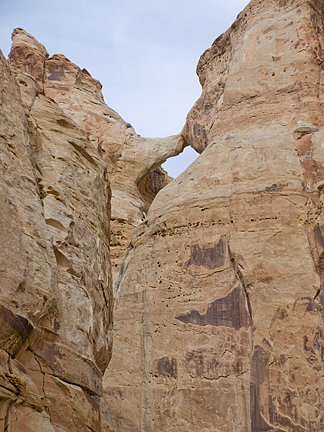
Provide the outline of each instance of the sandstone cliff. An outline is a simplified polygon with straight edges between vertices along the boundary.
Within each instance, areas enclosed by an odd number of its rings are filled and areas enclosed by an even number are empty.
[[[105,104],[101,91],[102,86],[99,81],[93,79],[86,69],[81,69],[63,55],[54,55],[50,57],[45,48],[30,35],[22,29],[15,29],[12,36],[13,41],[9,59],[11,66],[32,75],[36,80],[38,91],[55,100],[64,111],[68,115],[74,120],[76,124],[86,132],[92,144],[96,149],[106,164],[112,192],[111,215],[111,256],[113,267],[113,279],[117,281],[121,261],[131,240],[135,227],[142,222],[151,203],[157,192],[167,184],[170,179],[160,166],[167,158],[178,154],[183,150],[185,143],[181,134],[168,138],[143,138],[137,135],[133,127],[127,123],[112,109]]]
[[[95,397],[102,393],[102,377],[111,356],[112,335],[112,287],[109,245],[110,190],[105,165],[93,147],[86,134],[55,102],[39,91],[41,71],[35,78],[23,72],[17,72],[17,79],[0,51],[0,164],[1,200],[0,235],[1,239],[0,264],[0,430],[14,432],[45,432],[100,431],[100,413]],[[37,64],[38,51],[34,57],[26,54]]]
[[[201,57],[197,70],[202,87],[202,95],[189,114],[183,132],[186,141],[202,154],[185,172],[159,192],[150,209],[146,220],[137,228],[120,276],[115,302],[114,355],[105,376],[104,399],[101,404],[103,415],[114,430],[119,432],[142,431],[207,432],[324,431],[323,244],[324,137],[323,120],[323,36],[324,2],[320,0],[252,0],[228,31],[217,39]]]
[[[8,63],[1,55],[1,120],[2,212],[0,233],[3,245],[0,262],[1,267],[0,346],[0,429],[12,432],[31,431],[93,431],[110,430],[108,425],[101,421],[97,398],[102,392],[102,377],[111,357],[112,341],[112,283],[109,244],[111,238],[113,272],[117,275],[135,228],[144,218],[155,196],[171,179],[160,166],[167,158],[181,152],[185,144],[181,135],[168,138],[148,139],[139,137],[131,126],[105,104],[101,91],[101,84],[62,55],[49,56],[44,46],[22,29],[14,29]]]
[[[9,64],[0,56],[1,223],[0,390],[0,429],[9,432],[68,432],[73,431],[158,432],[324,432],[324,294],[323,289],[324,225],[322,212],[324,183],[323,84],[324,0],[252,0],[228,31],[219,37],[200,59],[197,69],[203,93],[192,109],[181,134],[160,140],[137,137],[135,130],[103,102],[100,83],[60,54],[50,57],[45,48],[23,29],[15,29]],[[167,158],[180,152],[188,143],[202,155],[182,174],[172,182],[158,166]],[[115,288],[114,347],[111,363],[112,287],[108,244],[111,217],[111,247]],[[111,215],[109,208],[110,195],[107,175],[112,186]]]

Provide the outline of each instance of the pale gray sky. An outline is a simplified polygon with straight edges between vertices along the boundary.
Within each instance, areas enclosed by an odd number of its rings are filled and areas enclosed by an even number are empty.
[[[107,104],[116,111],[128,122],[132,124],[138,134],[148,137],[168,136],[180,132],[185,122],[186,115],[202,91],[195,71],[200,55],[211,45],[213,41],[231,25],[240,11],[248,4],[248,0],[141,0],[57,0],[53,1],[33,0],[0,0],[0,47],[6,57],[9,53],[11,42],[10,36],[13,28],[22,27],[44,44],[50,54],[63,54],[79,66],[88,70],[94,78],[99,79],[103,85],[103,93]],[[171,176],[176,177],[197,155],[190,149],[178,158],[169,159],[165,166]]]

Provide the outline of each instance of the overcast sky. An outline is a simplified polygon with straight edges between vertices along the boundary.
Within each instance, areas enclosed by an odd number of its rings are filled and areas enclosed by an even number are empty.
[[[39,0],[0,0],[0,47],[6,57],[9,53],[11,42],[11,31],[17,27],[22,27],[42,43],[50,54],[63,54],[79,66],[88,70],[94,78],[99,79],[103,85],[103,93],[107,104],[121,115],[125,121],[131,123],[139,135],[149,137],[169,136],[180,132],[185,122],[186,115],[200,95],[201,90],[196,73],[196,68],[200,55],[211,46],[212,42],[231,25],[240,11],[248,4],[248,0],[59,0],[52,1]],[[187,150],[184,155],[169,160],[164,166],[174,178],[197,156],[194,151]]]

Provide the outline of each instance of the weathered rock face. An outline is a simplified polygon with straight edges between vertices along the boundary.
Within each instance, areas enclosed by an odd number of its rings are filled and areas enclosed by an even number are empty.
[[[104,418],[116,432],[154,431],[293,432],[324,430],[324,411],[323,244],[324,137],[323,120],[323,34],[324,2],[320,0],[253,0],[238,17],[233,26],[204,53],[198,65],[198,72],[203,88],[202,95],[189,114],[183,133],[186,139],[201,155],[185,172],[159,192],[150,209],[146,221],[137,228],[121,272],[116,299],[114,354],[105,376],[104,397],[101,406]]]
[[[93,79],[86,69],[82,70],[63,55],[54,55],[50,58],[45,48],[30,35],[22,29],[17,29],[12,33],[13,43],[9,59],[11,65],[21,71],[27,72],[36,79],[38,90],[54,100],[87,134],[91,142],[106,164],[112,192],[111,214],[111,257],[113,265],[114,280],[117,280],[121,263],[136,227],[142,222],[153,199],[159,190],[171,180],[160,166],[167,158],[178,154],[183,150],[185,143],[181,135],[168,138],[142,138],[138,136],[132,126],[124,121],[116,112],[105,104],[101,91],[102,86],[99,81]]]
[[[98,405],[94,397],[102,393],[102,376],[110,359],[112,344],[112,280],[108,246],[110,236],[115,273],[119,271],[119,262],[125,255],[135,228],[143,219],[156,194],[171,180],[159,165],[169,157],[181,152],[185,144],[181,135],[162,139],[148,139],[137,136],[133,128],[105,104],[101,92],[101,84],[62,55],[49,56],[44,46],[22,29],[15,29],[12,36],[13,42],[8,64],[1,56],[1,104],[3,150],[1,160],[3,166],[1,235],[3,244],[1,263],[2,268],[0,352],[1,357],[0,408],[0,429],[15,431],[53,431],[110,430],[108,424],[101,421]],[[108,183],[108,174],[112,184],[112,200],[110,212],[111,193]],[[113,221],[111,236],[109,232],[109,219]]]
[[[36,81],[37,91],[40,93],[44,93],[45,67],[45,62],[49,55],[44,46],[38,42],[35,38],[27,33],[22,28],[18,28],[13,31],[12,36],[13,41],[10,54],[9,55],[9,61],[20,70],[34,77]]]
[[[197,70],[202,86],[202,95],[190,112],[181,135],[163,139],[147,139],[137,136],[133,128],[103,102],[100,83],[60,54],[49,58],[45,48],[20,28],[15,31],[9,65],[0,57],[1,173],[0,270],[0,428],[9,431],[66,432],[112,430],[116,432],[216,432],[324,432],[324,313],[323,270],[324,242],[323,201],[324,179],[323,83],[324,0],[252,0],[230,29],[202,55]],[[104,377],[104,389],[99,412],[96,395],[101,395],[101,380],[111,354],[111,285],[108,247],[109,227],[109,192],[106,170],[112,183],[112,249],[116,278],[114,355]],[[158,167],[167,158],[180,152],[187,142],[202,155],[172,183]],[[146,221],[141,222],[150,206]]]
[[[102,393],[102,377],[111,356],[112,304],[112,288],[109,243],[110,190],[105,166],[83,130],[79,128],[53,100],[40,93],[41,72],[34,74],[35,78],[23,72],[17,72],[17,80],[1,52],[0,57],[0,164],[1,200],[0,234],[1,240],[0,267],[0,430],[14,432],[44,432],[101,431],[101,421],[98,405],[94,397]],[[26,53],[29,60],[34,58],[26,70],[33,73],[35,64],[38,72],[38,52],[44,54],[43,50]]]

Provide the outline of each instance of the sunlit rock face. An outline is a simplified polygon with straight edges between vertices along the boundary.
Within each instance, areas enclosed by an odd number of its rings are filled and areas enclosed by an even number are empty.
[[[160,166],[169,157],[177,155],[183,150],[185,143],[181,135],[167,138],[143,138],[137,135],[131,124],[126,122],[112,109],[105,102],[101,92],[102,86],[99,81],[93,78],[86,69],[81,69],[63,55],[56,54],[50,57],[44,46],[37,41],[23,29],[15,29],[12,36],[13,42],[9,60],[12,67],[29,74],[35,79],[38,91],[53,99],[76,124],[85,131],[94,148],[96,149],[106,165],[112,192],[111,213],[111,252],[113,279],[117,281],[121,263],[130,243],[135,228],[143,221],[156,194],[171,180]]]
[[[49,56],[44,46],[22,29],[18,28],[12,34],[13,43],[8,62],[1,56],[0,100],[1,118],[2,213],[0,234],[3,246],[1,254],[0,357],[0,429],[12,432],[30,431],[55,431],[64,432],[109,430],[109,425],[100,416],[98,398],[102,393],[102,377],[112,355],[112,283],[109,244],[111,238],[112,259],[116,276],[135,229],[142,222],[155,196],[171,179],[160,166],[167,158],[181,152],[185,144],[181,134],[168,138],[142,138],[115,112],[105,104],[101,91],[101,84],[62,55]]]
[[[189,113],[182,134],[167,138],[143,138],[103,101],[100,83],[60,54],[50,57],[45,48],[21,28],[14,31],[9,63],[0,56],[1,172],[0,249],[0,429],[9,432],[162,432],[324,432],[324,375],[323,286],[324,226],[322,210],[324,184],[323,81],[323,0],[252,0],[225,35],[220,36],[202,56],[197,67],[203,94]],[[159,167],[164,160],[180,152],[188,143],[202,155],[173,182]],[[112,286],[109,253],[109,235],[114,267],[115,303],[114,349],[112,359]]]
[[[189,113],[183,132],[186,141],[202,154],[186,171],[160,191],[150,207],[147,218],[136,230],[122,267],[116,292],[114,354],[105,376],[102,412],[107,423],[117,432],[151,431],[291,432],[324,430],[323,331],[323,219],[322,208],[324,184],[323,81],[323,1],[253,0],[238,17],[233,26],[202,55],[197,70],[202,86],[202,95]]]
[[[112,342],[112,287],[109,241],[110,189],[105,165],[82,129],[51,99],[40,92],[38,75],[34,78],[22,71],[13,71],[0,52],[0,168],[1,195],[0,219],[0,430],[14,432],[52,432],[101,431],[101,419],[96,397],[102,394],[102,377],[111,356]]]

